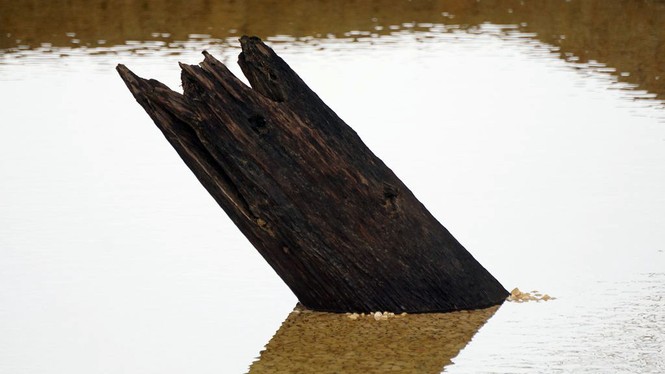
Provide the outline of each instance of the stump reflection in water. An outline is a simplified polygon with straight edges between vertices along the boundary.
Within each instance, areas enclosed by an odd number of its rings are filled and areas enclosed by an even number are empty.
[[[498,307],[477,310],[446,313],[431,313],[399,315],[383,320],[376,320],[371,314],[352,319],[346,314],[314,312],[296,307],[267,345],[257,361],[252,364],[249,374],[275,373],[440,373],[471,340],[476,333],[497,311]]]

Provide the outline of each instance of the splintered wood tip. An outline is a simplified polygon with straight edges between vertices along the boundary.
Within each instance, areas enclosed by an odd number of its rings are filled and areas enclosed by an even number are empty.
[[[243,35],[240,39],[241,46],[243,53],[254,54],[259,53],[265,56],[269,56],[273,53],[271,49],[266,45],[263,42],[259,37],[255,36],[251,36]]]
[[[135,74],[123,64],[119,64],[115,67],[120,76],[132,93],[135,93],[137,88],[140,86],[140,82],[144,80]]]
[[[120,75],[123,79],[132,75],[132,73],[126,66],[122,64],[118,64],[116,67],[116,69]]]

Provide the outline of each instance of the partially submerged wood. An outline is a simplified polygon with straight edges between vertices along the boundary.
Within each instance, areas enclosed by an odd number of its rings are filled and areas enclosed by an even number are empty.
[[[371,152],[354,131],[339,118],[298,76],[289,66],[258,38],[243,36],[240,41],[242,46],[239,63],[252,88],[246,86],[221,63],[204,51],[204,61],[197,66],[181,64],[183,94],[176,93],[158,81],[139,78],[123,65],[118,65],[118,71],[132,93],[195,175],[239,228],[306,307],[316,310],[340,312],[352,311],[435,312],[483,308],[501,303],[509,294],[427,210],[387,166]]]

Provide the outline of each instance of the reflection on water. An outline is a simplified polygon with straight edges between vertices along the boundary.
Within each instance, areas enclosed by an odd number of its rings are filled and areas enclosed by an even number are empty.
[[[550,302],[505,303],[474,336],[475,328],[421,329],[423,359],[434,369],[461,373],[604,372],[665,373],[665,275],[665,194],[665,111],[663,107],[663,2],[655,1],[338,1],[334,2],[172,1],[32,1],[0,1],[0,297],[0,372],[33,374],[48,372],[85,373],[233,373],[246,371],[297,300],[210,198],[126,90],[112,67],[123,62],[141,75],[155,77],[178,89],[178,61],[199,62],[201,49],[208,48],[237,73],[237,36],[243,33],[262,35],[365,141],[507,289],[544,290],[558,299]],[[291,342],[323,321],[323,335],[335,340],[334,332],[374,324],[343,319],[337,323],[302,314],[289,319],[251,370],[258,372],[265,365],[281,365],[282,338]],[[315,353],[328,346],[308,339]],[[363,350],[358,360],[375,357]]]
[[[410,373],[417,374],[440,373],[467,344],[499,307],[480,310],[445,313],[399,315],[385,319],[378,319],[366,314],[354,320],[345,314],[321,313],[296,308],[287,318],[261,354],[260,359],[252,364],[249,374],[274,373],[347,373],[351,374],[372,373]]]
[[[551,46],[551,51],[580,68],[589,68],[616,76],[619,81],[649,92],[635,97],[665,99],[665,26],[665,3],[658,1],[642,1],[624,0],[608,2],[603,0],[570,1],[552,0],[537,1],[509,0],[456,1],[426,0],[396,2],[387,0],[361,1],[289,1],[275,2],[253,1],[201,1],[178,2],[158,0],[130,1],[111,0],[83,1],[0,1],[0,48],[8,52],[4,60],[31,56],[51,53],[55,56],[82,53],[96,54],[129,51],[139,54],[165,49],[177,53],[184,48],[198,48],[215,45],[234,46],[239,35],[252,34],[274,42],[324,44],[331,39],[344,43],[356,42],[373,44],[379,36],[394,36],[404,32],[416,35],[417,42],[426,42],[442,32],[477,32],[487,24],[508,25],[508,34],[517,32],[523,37],[529,37]],[[389,43],[390,39],[382,38],[380,43]]]

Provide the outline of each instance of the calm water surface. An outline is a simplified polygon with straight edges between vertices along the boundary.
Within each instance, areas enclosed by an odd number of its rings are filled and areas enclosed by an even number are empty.
[[[496,1],[468,2],[287,2],[283,5],[227,2],[89,1],[0,1],[0,373],[246,373],[279,328],[277,335],[251,371],[260,373],[286,351],[281,341],[314,342],[332,330],[349,339],[329,344],[334,357],[324,356],[319,372],[338,370],[334,358],[354,356],[363,372],[546,373],[665,373],[665,104],[665,4],[654,1]],[[302,317],[312,329],[302,327],[292,310],[297,300],[195,179],[126,89],[113,67],[122,62],[142,76],[159,79],[177,90],[180,62],[199,63],[206,48],[239,75],[237,37],[244,33],[262,36],[404,181],[420,199],[506,288],[536,289],[557,297],[556,301],[505,305],[466,325],[448,321],[422,331],[400,330],[405,352],[420,343],[420,355],[381,353],[381,340],[366,343],[367,354],[361,354],[345,316]],[[329,346],[301,344],[296,350],[317,356]],[[306,354],[293,358],[293,369],[305,366]]]

